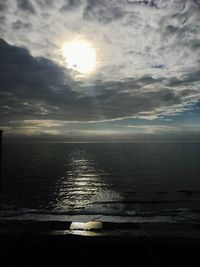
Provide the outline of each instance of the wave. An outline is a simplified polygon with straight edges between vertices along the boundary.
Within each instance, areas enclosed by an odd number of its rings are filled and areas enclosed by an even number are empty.
[[[43,210],[36,210],[24,208],[20,209],[8,210],[0,211],[0,220],[25,220],[48,221],[74,221],[78,218],[86,220],[90,220],[97,219],[101,221],[124,222],[155,222],[192,223],[200,224],[200,210],[192,210],[184,208],[174,209],[164,209],[160,211],[156,211],[150,210],[149,211],[139,210],[136,211],[132,210],[121,212],[116,210],[111,213],[107,210],[98,211],[98,210],[50,210],[51,211]]]
[[[132,200],[128,201],[124,200],[122,201],[118,200],[120,201],[99,201],[88,203],[91,204],[96,204],[100,205],[105,204],[111,205],[110,204],[114,205],[117,204],[155,204],[174,203],[174,201],[166,200],[157,200],[153,201],[145,200],[147,201],[143,200]],[[177,200],[176,203],[179,202],[188,202],[188,200],[181,199],[183,200]]]

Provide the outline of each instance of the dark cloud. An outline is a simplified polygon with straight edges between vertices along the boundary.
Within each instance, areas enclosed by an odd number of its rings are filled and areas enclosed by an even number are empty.
[[[127,0],[128,5],[129,4],[136,5],[144,5],[150,7],[154,7],[158,9],[158,8],[164,4],[164,5],[169,1],[155,0],[140,0],[142,1],[134,0]],[[186,0],[179,0],[175,1],[171,1],[178,5],[182,5],[183,9],[185,9],[187,2],[191,1],[189,0],[190,1]],[[200,8],[200,1],[198,0],[192,0],[192,2],[196,4],[196,6]]]
[[[193,50],[195,51],[193,52],[198,52],[200,49],[200,41],[199,40],[195,40],[191,42],[192,51]]]
[[[27,22],[24,22],[20,20],[18,20],[12,23],[12,25],[13,29],[18,30],[20,30],[23,29],[21,30],[25,29],[29,30],[32,29],[32,24]]]
[[[152,84],[157,83],[162,81],[164,79],[157,79],[159,78],[156,79],[149,75],[145,75],[139,79],[138,78],[138,82],[140,82],[144,85],[145,84]]]
[[[200,0],[194,0],[194,1],[197,5],[200,9]]]
[[[1,35],[2,37],[5,30],[7,22],[7,18],[5,14],[6,14],[5,11],[7,10],[1,10],[1,6],[0,9],[0,29]]]
[[[1,59],[0,66],[0,73],[1,87],[0,91],[1,95],[1,108],[3,109],[2,114],[9,115],[9,114],[18,116],[24,114],[33,114],[42,115],[42,110],[48,110],[48,106],[52,106],[50,109],[54,110],[54,102],[60,102],[56,99],[60,99],[59,93],[65,90],[62,96],[66,98],[69,94],[73,95],[69,87],[65,82],[66,77],[61,68],[51,61],[44,58],[35,58],[30,55],[27,49],[11,46],[1,39],[0,42],[0,55]]]
[[[53,0],[35,0],[39,7],[43,10],[47,10],[49,8],[53,8],[55,3],[55,1]]]
[[[81,1],[79,0],[65,0],[63,5],[60,9],[61,12],[64,12],[72,10],[75,8],[79,7],[81,5]]]
[[[34,59],[29,53],[27,49],[23,48],[20,48],[8,45],[7,43],[2,40],[0,42],[0,49],[1,47],[0,53],[2,59],[0,65],[0,70],[2,90],[6,90],[13,91],[18,94],[22,91],[28,89],[24,89],[24,87],[28,88],[34,86],[44,86],[46,82],[48,75],[51,75],[50,78],[53,82],[52,74],[55,76],[55,70],[51,64],[46,60],[46,61],[42,58],[38,58]],[[43,67],[49,67],[44,71],[48,72],[43,77]],[[15,85],[19,87],[15,92]]]
[[[29,0],[17,0],[17,4],[18,8],[26,12],[28,12],[32,14],[35,14],[36,13],[33,5],[31,1]]]
[[[147,0],[141,1],[131,0],[127,0],[127,3],[130,4],[141,5],[145,5],[158,8],[157,2],[159,1],[157,0]]]
[[[112,21],[123,17],[124,13],[123,9],[120,6],[116,5],[116,2],[105,0],[87,0],[87,4],[83,14],[84,18],[88,20],[96,20],[102,23],[108,23]]]
[[[89,121],[108,120],[136,116],[140,116],[141,113],[152,114],[160,109],[168,109],[168,107],[183,104],[185,95],[187,97],[196,92],[194,91],[178,91],[168,88],[162,88],[163,79],[159,78],[153,78],[149,74],[137,79],[131,78],[120,81],[110,81],[98,80],[90,85],[86,85],[73,81],[68,73],[63,69],[52,61],[45,58],[31,56],[27,49],[10,45],[1,39],[0,42],[0,78],[1,82],[0,95],[1,120],[1,124],[16,120],[34,119],[35,120],[44,119],[74,121]],[[143,89],[146,85],[151,86],[151,89]]]
[[[124,92],[123,87],[117,93],[113,88],[109,93],[105,91],[105,93],[98,97],[99,104],[104,112],[104,110],[106,111],[105,116],[107,119],[110,118],[128,117],[135,114],[136,115],[141,113],[139,112],[148,112],[153,111],[157,108],[161,108],[181,103],[181,97],[173,91],[169,89],[168,90],[152,91],[148,92],[144,91],[142,93],[142,88],[134,91]]]
[[[5,11],[7,8],[6,2],[4,1],[2,2],[0,2],[0,11]]]
[[[174,87],[186,85],[197,82],[200,82],[200,70],[196,69],[198,70],[191,71],[191,72],[184,75],[181,79],[174,77],[169,80],[168,83],[169,86]]]
[[[0,16],[0,24],[4,24],[6,21],[6,17],[4,16]]]
[[[161,64],[154,64],[156,65],[152,65],[152,68],[158,69],[162,69],[165,68],[165,65]]]
[[[187,74],[183,80],[183,82],[190,83],[192,82],[196,82],[200,81],[200,70],[199,69],[192,71],[193,72]]]

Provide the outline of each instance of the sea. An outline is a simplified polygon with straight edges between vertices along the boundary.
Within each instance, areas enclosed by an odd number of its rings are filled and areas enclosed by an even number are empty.
[[[76,221],[81,219],[115,222],[157,222],[190,223],[200,223],[200,143],[176,143],[142,142],[140,143],[7,143],[3,144],[2,153],[1,198],[0,219],[37,220]]]

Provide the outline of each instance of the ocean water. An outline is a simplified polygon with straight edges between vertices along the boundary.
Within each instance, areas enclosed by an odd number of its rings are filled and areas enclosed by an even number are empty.
[[[94,219],[116,221],[131,221],[135,222],[146,221],[200,222],[200,144],[190,143],[121,143],[117,144],[87,143],[19,143],[13,144],[3,144],[2,176],[1,187],[1,208],[0,212],[1,218],[32,218],[40,220],[47,218],[52,220],[52,218],[60,220],[75,216],[85,216]]]

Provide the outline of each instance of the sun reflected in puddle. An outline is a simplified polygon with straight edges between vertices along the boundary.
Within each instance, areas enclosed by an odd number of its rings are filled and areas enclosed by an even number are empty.
[[[72,222],[70,226],[70,230],[88,230],[86,231],[95,230],[99,230],[103,228],[103,226],[102,222],[94,222],[90,221],[92,222],[85,222],[87,223],[81,222]]]
[[[88,222],[72,222],[70,226],[70,234],[74,235],[89,236],[99,236],[103,235],[103,232],[100,231],[103,230],[103,223],[101,222],[94,221],[90,221]]]

